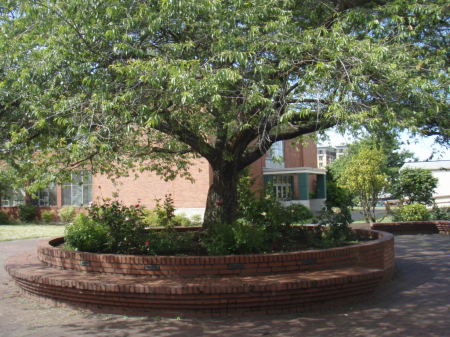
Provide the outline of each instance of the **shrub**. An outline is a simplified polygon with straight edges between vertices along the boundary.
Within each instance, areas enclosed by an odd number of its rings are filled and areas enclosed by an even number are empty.
[[[301,204],[294,204],[287,207],[286,211],[290,218],[289,221],[291,223],[303,223],[313,218],[313,213],[305,206]]]
[[[158,217],[158,222],[160,226],[167,227],[171,227],[176,225],[174,221],[175,214],[175,210],[173,198],[169,195],[165,195],[165,198],[162,204],[160,204],[160,199],[156,199],[156,206],[154,210]]]
[[[319,225],[315,232],[316,236],[313,240],[312,244],[322,248],[327,248],[340,246],[352,241],[356,240],[356,236],[349,226],[348,218],[346,214],[342,213],[341,208],[334,207],[330,210],[324,210],[321,214],[319,220]]]
[[[202,247],[200,246],[199,241],[201,236],[201,232],[179,232],[170,228],[160,231],[154,230],[149,232],[148,238],[145,244],[148,254],[157,255],[176,255],[181,253],[184,254],[191,254],[195,255],[199,254]]]
[[[79,214],[76,218],[73,224],[68,225],[65,230],[65,243],[68,248],[71,249],[89,252],[104,252],[108,250],[108,230],[106,226],[97,222],[83,214]]]
[[[193,223],[186,215],[182,214],[176,214],[172,219],[173,223],[177,226],[182,226],[186,227],[195,225]]]
[[[55,217],[55,212],[51,210],[43,210],[40,215],[43,222],[44,221],[45,223],[49,223],[53,221]]]
[[[76,214],[75,208],[71,206],[64,206],[59,210],[58,214],[62,222],[66,223],[70,223],[74,221]]]
[[[397,181],[393,188],[395,197],[404,198],[408,204],[418,203],[427,204],[432,204],[434,191],[437,187],[438,179],[434,177],[430,171],[418,168],[417,169],[407,168],[401,170]]]
[[[107,227],[109,235],[108,249],[112,252],[122,254],[141,254],[146,252],[145,244],[147,237],[147,233],[143,219],[145,215],[142,207],[138,205],[128,207],[116,201],[105,200],[102,205],[93,204],[89,209],[89,215],[95,222]]]
[[[18,210],[19,214],[19,218],[21,221],[28,222],[35,220],[37,213],[37,207],[33,205],[29,204],[25,204],[23,205],[19,205]]]
[[[241,218],[231,225],[223,224],[215,227],[215,232],[210,233],[203,241],[203,243],[209,255],[243,254],[254,253],[260,253],[266,251],[269,247],[269,241],[264,227],[255,225],[249,222],[248,220]]]
[[[440,208],[435,205],[434,205],[430,213],[430,219],[433,220],[439,220],[450,221],[450,208]]]
[[[416,203],[412,204],[404,205],[395,212],[394,217],[395,221],[425,221],[430,219],[430,212],[426,209],[426,205]]]
[[[10,218],[7,213],[6,213],[2,211],[0,211],[0,224],[9,224],[10,222]]]

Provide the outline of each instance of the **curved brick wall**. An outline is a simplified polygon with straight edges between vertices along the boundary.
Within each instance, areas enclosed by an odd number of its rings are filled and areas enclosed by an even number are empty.
[[[450,221],[411,221],[409,222],[400,222],[378,223],[374,223],[371,227],[372,229],[377,230],[384,231],[397,234],[430,233],[435,233],[450,234]]]
[[[56,302],[108,312],[154,313],[158,315],[217,315],[252,312],[262,312],[266,313],[302,311],[317,306],[329,306],[372,293],[379,284],[391,277],[394,269],[394,243],[392,234],[375,231],[361,231],[377,239],[348,247],[278,254],[200,257],[148,257],[68,252],[50,245],[47,241],[39,246],[39,260],[35,253],[26,253],[10,258],[6,264],[6,269],[25,293]],[[64,264],[67,269],[62,269],[59,263]],[[62,242],[61,237],[55,242]]]
[[[65,250],[57,247],[63,242],[63,238],[56,238],[40,244],[38,248],[38,259],[48,265],[68,269],[83,271],[132,275],[146,275],[156,277],[181,277],[239,275],[264,275],[276,273],[282,273],[323,270],[329,268],[339,268],[357,266],[369,266],[379,268],[385,268],[384,255],[389,256],[394,253],[386,248],[390,246],[391,236],[373,232],[369,233],[361,231],[379,239],[364,242],[356,246],[341,247],[324,250],[314,250],[283,253],[243,255],[213,256],[144,256],[90,253]]]

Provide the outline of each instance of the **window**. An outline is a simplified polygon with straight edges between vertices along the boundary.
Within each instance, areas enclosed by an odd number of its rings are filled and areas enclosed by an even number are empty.
[[[323,155],[319,156],[319,160],[322,161],[323,160],[323,156],[321,156]]]
[[[1,206],[4,207],[15,207],[24,204],[25,192],[22,190],[10,189],[10,190],[3,192],[1,196]]]
[[[274,190],[275,195],[278,200],[292,200],[293,192],[292,190],[293,178],[292,176],[275,176],[272,178],[272,182]]]
[[[33,203],[37,206],[42,207],[55,206],[57,205],[57,201],[56,190],[55,184],[51,184],[47,188],[39,190],[36,194],[36,198],[34,200],[33,198]]]
[[[265,162],[265,167],[268,168],[285,168],[284,159],[283,143],[284,142],[280,141],[279,142],[275,142],[270,148],[267,154]]]
[[[73,182],[63,185],[62,192],[62,201],[63,205],[68,205],[79,206],[88,205],[92,200],[92,175],[88,172],[85,171],[77,173],[72,173],[71,177]]]

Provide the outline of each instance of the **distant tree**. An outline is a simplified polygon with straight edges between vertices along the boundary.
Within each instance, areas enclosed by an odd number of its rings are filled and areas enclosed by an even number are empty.
[[[400,171],[399,178],[393,189],[394,191],[394,196],[398,198],[403,199],[406,204],[419,203],[429,205],[433,203],[433,193],[437,186],[438,180],[437,178],[433,177],[432,173],[428,170],[417,168],[418,169],[406,168]]]
[[[351,191],[357,198],[362,208],[362,212],[367,222],[371,224],[375,222],[375,208],[381,193],[386,187],[388,183],[388,177],[385,172],[386,158],[383,152],[379,149],[366,146],[362,146],[356,154],[352,155],[338,179],[339,184],[343,187]]]
[[[97,173],[124,175],[132,168],[154,171],[167,179],[188,175],[192,158],[204,157],[212,167],[212,181],[206,204],[205,227],[232,222],[238,217],[237,183],[240,172],[263,155],[274,142],[286,140],[339,125],[346,128],[408,128],[427,135],[436,134],[441,142],[448,142],[447,68],[448,0],[406,0],[384,1],[358,0],[322,0],[288,1],[270,0],[240,1],[180,0],[176,1],[94,0],[59,0],[49,1],[5,0],[0,6],[0,134],[2,145],[0,156],[4,158],[14,154],[24,159],[23,164],[34,163],[31,171],[23,170],[28,178],[58,178],[65,171],[86,167]]]
[[[327,169],[326,180],[326,206],[329,211],[334,207],[339,207],[346,218],[348,222],[351,222],[351,209],[354,205],[354,196],[351,191],[339,185],[333,173],[330,169]]]

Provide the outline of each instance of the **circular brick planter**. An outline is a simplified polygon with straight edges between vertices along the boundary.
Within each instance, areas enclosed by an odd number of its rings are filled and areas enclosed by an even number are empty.
[[[418,233],[427,234],[439,233],[444,234],[450,234],[450,221],[412,221],[408,222],[400,222],[378,223],[374,223],[371,227],[372,229],[377,230],[384,231],[396,234],[420,234]]]
[[[29,253],[11,258],[6,264],[7,270],[24,292],[58,302],[109,312],[155,313],[159,315],[218,315],[249,312],[266,312],[301,311],[311,307],[326,306],[372,293],[379,284],[391,277],[394,269],[394,240],[391,234],[382,232],[358,230],[359,234],[370,236],[372,240],[349,246],[330,249],[268,254],[217,256],[142,256],[103,254],[67,251],[54,246],[64,242],[62,237],[43,242],[39,246],[37,255]]]

